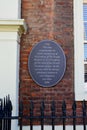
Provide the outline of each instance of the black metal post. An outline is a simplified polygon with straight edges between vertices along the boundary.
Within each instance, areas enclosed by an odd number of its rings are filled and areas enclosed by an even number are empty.
[[[86,104],[85,99],[82,103],[82,107],[83,115],[83,126],[84,130],[86,130]]]
[[[73,114],[73,130],[76,130],[76,102],[75,100],[72,106]]]
[[[44,130],[44,107],[45,109],[44,101],[42,101],[41,104],[41,130]]]
[[[30,102],[30,130],[33,130],[33,113],[34,105],[32,99]]]
[[[3,109],[3,116],[6,117],[6,99],[4,97]],[[3,122],[3,130],[6,130],[7,128],[7,121],[4,117]]]
[[[8,117],[11,117],[12,115],[12,103],[10,99],[10,96],[8,94],[8,105],[7,103],[8,107]],[[11,130],[11,119],[8,119],[8,130]]]
[[[24,103],[20,102],[19,109],[19,126],[20,130],[22,130],[22,125],[23,113],[23,104]]]
[[[0,123],[0,130],[2,130],[2,125],[3,127],[2,123],[3,119],[2,120],[3,116],[3,107],[1,106],[3,106],[2,102],[3,104],[2,99],[0,99],[0,118],[1,116]]]
[[[66,105],[65,101],[63,101],[62,106],[62,114],[63,120],[62,118],[63,122],[63,130],[65,130],[65,126],[66,116]]]
[[[54,125],[55,121],[55,102],[53,101],[52,100],[51,111],[52,115],[51,113],[52,119],[52,130],[55,130],[55,123]]]

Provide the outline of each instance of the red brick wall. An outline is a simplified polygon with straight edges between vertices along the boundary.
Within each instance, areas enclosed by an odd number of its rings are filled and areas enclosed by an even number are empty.
[[[34,100],[35,103],[36,101],[36,110],[38,114],[39,109],[39,105],[40,101],[44,99],[47,102],[46,107],[47,112],[50,112],[49,106],[51,101],[54,100],[56,101],[56,105],[57,111],[59,111],[61,104],[62,100],[64,100],[65,99],[69,105],[67,106],[70,106],[70,104],[74,98],[74,83],[73,79],[74,59],[74,51],[73,30],[73,0],[26,0],[22,0],[22,18],[24,18],[26,22],[28,27],[28,31],[27,34],[22,36],[21,44],[20,63],[20,100],[23,100],[24,103],[26,108],[25,113],[27,113],[27,102],[28,104],[30,99]],[[54,87],[48,88],[44,88],[39,86],[32,80],[28,71],[28,56],[34,45],[44,39],[54,40],[56,42],[60,44],[64,51],[66,56],[66,69],[65,74],[61,81],[56,85]]]

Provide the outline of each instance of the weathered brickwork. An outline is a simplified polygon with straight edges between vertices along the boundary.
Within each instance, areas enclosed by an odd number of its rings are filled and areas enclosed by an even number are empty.
[[[46,108],[47,112],[50,112],[49,108],[51,100],[55,100],[56,102],[57,111],[58,113],[61,106],[61,103],[64,98],[69,105],[67,106],[70,106],[70,104],[74,98],[74,73],[73,75],[74,67],[74,52],[73,23],[73,0],[26,0],[22,0],[22,18],[24,18],[26,22],[28,27],[28,31],[26,35],[22,36],[20,54],[20,100],[24,100],[23,101],[26,107],[25,113],[27,113],[27,102],[28,104],[30,99],[34,100],[34,102],[36,102],[37,109],[36,110],[38,114],[39,110],[39,104],[41,100],[44,100],[49,103],[46,104],[47,107]],[[43,88],[39,86],[32,80],[28,71],[28,57],[31,51],[33,46],[37,43],[45,39],[53,40],[56,42],[60,44],[64,51],[66,56],[66,69],[65,74],[63,78],[58,84],[53,87],[49,88]]]

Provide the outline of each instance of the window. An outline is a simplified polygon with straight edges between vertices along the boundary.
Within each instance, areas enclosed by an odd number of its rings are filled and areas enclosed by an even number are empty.
[[[84,27],[84,82],[87,83],[87,2],[84,2],[83,5],[83,22],[84,24],[83,23]]]
[[[86,22],[87,24],[86,20],[87,22],[86,16],[87,18],[86,14],[87,16],[87,6],[86,4],[87,0],[74,0],[74,83],[75,99],[77,100],[81,100],[86,99],[87,101],[87,31],[86,31],[87,26]]]

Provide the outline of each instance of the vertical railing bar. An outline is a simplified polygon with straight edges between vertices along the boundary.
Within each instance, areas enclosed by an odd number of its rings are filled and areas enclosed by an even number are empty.
[[[52,101],[51,110],[52,122],[52,130],[55,130],[55,125],[54,122],[55,124],[54,120],[55,122],[54,116],[55,118],[55,103],[56,102]]]
[[[6,117],[8,117],[8,98],[6,95]],[[8,118],[6,120],[6,130],[8,130]]]
[[[66,116],[66,105],[65,101],[63,101],[62,106],[62,112],[63,120],[62,118],[63,122],[63,130],[67,129],[66,128],[65,126]]]
[[[76,130],[76,102],[75,100],[72,106],[73,114],[73,130]]]
[[[3,104],[2,99],[0,99],[0,117],[4,118],[3,117],[3,112],[2,107],[3,105],[2,106],[2,102]],[[2,123],[2,120],[4,119],[0,119],[0,130],[2,130],[2,125],[3,127]]]
[[[6,117],[6,101],[4,97],[3,111],[4,117]],[[6,119],[4,119],[3,122],[3,130],[6,130]]]
[[[44,130],[44,107],[45,109],[44,101],[42,101],[41,104],[41,130]]]
[[[2,100],[2,130],[4,130],[4,121],[3,117],[5,116],[4,113],[4,100]]]
[[[30,130],[33,130],[33,113],[34,105],[32,99],[30,102]]]
[[[23,114],[23,104],[20,100],[19,111],[19,129],[22,130],[22,126]]]
[[[86,104],[85,100],[83,100],[82,105],[83,117],[83,126],[84,130],[86,130]]]
[[[11,117],[12,115],[12,103],[10,99],[10,96],[8,94],[8,117]],[[8,119],[8,130],[11,130],[11,119]]]

